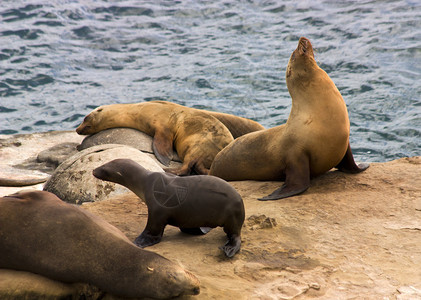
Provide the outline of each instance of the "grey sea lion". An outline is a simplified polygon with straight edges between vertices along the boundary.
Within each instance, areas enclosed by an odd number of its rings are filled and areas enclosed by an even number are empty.
[[[299,41],[298,46],[291,56],[287,67],[286,78],[288,89],[292,99],[292,107],[287,123],[270,129],[250,133],[238,138],[218,153],[213,162],[209,174],[228,180],[285,180],[284,184],[269,195],[258,200],[273,200],[292,196],[304,192],[310,185],[310,178],[320,175],[335,167],[344,172],[357,173],[363,171],[368,168],[368,164],[355,165],[349,141],[350,125],[346,105],[340,93],[326,72],[319,67],[314,58],[313,49],[309,40],[302,37]]]
[[[221,248],[229,258],[240,250],[241,244],[241,229],[245,216],[244,205],[241,197],[233,187],[222,179],[213,176],[201,175],[181,177],[172,174],[149,171],[130,159],[116,159],[94,170],[93,175],[100,179],[121,184],[133,191],[137,196],[146,202],[148,209],[148,217],[147,224],[143,232],[136,238],[135,243],[141,247],[149,246],[160,242],[166,225],[176,226],[186,232],[195,232],[198,227],[208,227],[213,228],[219,226],[223,227],[224,231],[227,235],[228,241]]]
[[[196,277],[176,264],[157,254],[141,249],[129,241],[123,233],[113,226],[101,219],[73,205],[68,204],[62,201],[53,194],[42,191],[32,191],[19,193],[0,198],[0,268],[32,272],[59,281],[69,283],[89,283],[108,293],[122,297],[165,299],[181,295],[194,294],[199,294],[199,283]]]

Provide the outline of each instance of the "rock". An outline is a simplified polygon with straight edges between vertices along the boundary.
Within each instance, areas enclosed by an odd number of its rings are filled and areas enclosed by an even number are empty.
[[[130,146],[142,151],[142,152],[153,153],[152,144],[153,138],[150,136],[138,130],[130,128],[110,128],[112,129],[107,129],[86,137],[82,142],[82,143],[76,147],[80,151],[88,148],[93,146],[105,144],[120,144]],[[174,151],[175,156],[172,160],[180,162],[181,161],[178,157]]]
[[[45,150],[40,152],[37,157],[37,162],[44,163],[48,166],[50,166],[55,169],[68,158],[78,152],[76,148],[79,145],[76,143],[61,143]]]
[[[216,227],[205,236],[191,236],[181,233],[178,228],[168,226],[165,230],[165,241],[147,248],[181,264],[197,275],[202,284],[201,295],[196,299],[277,299],[281,297],[292,297],[303,291],[296,299],[420,299],[421,281],[421,245],[420,241],[421,195],[421,157],[410,157],[382,163],[373,163],[366,172],[354,175],[332,171],[314,179],[310,188],[302,194],[285,200],[260,202],[255,199],[269,193],[280,186],[283,182],[255,181],[230,182],[242,196],[246,210],[246,218],[263,215],[276,219],[278,226],[271,229],[261,229],[257,222],[258,230],[250,230],[246,220],[242,233],[242,249],[233,260],[227,260],[214,245],[222,242],[225,238],[224,232]],[[148,215],[147,208],[132,192],[102,201],[85,203],[81,207],[102,217],[121,230],[133,241],[146,225]],[[56,144],[64,142],[81,142],[83,137],[65,132],[61,135],[37,134],[12,138],[0,141],[0,155],[6,164],[14,165]],[[15,192],[15,188],[0,188],[0,192],[4,195]]]
[[[399,293],[396,297],[397,300],[412,300],[421,299],[421,289],[413,286],[402,286],[397,289],[398,293]]]
[[[134,148],[122,145],[107,144],[90,147],[76,154],[66,160],[59,166],[51,177],[44,186],[44,190],[51,192],[55,194],[64,201],[72,203],[79,204],[86,202],[100,201],[106,198],[129,192],[129,190],[121,185],[96,179],[92,174],[93,169],[114,159],[121,158],[129,158],[140,164],[147,169],[151,171],[163,172],[163,169],[150,157],[146,154]]]
[[[277,222],[275,218],[266,217],[266,215],[258,215],[260,216],[255,215],[251,215],[251,216],[247,218],[247,226],[248,226],[250,230],[262,229],[273,228],[277,226]]]
[[[45,182],[50,177],[49,174],[34,170],[30,170],[20,169],[5,165],[6,166],[1,166],[0,171],[0,186],[18,187],[25,186],[33,185]]]

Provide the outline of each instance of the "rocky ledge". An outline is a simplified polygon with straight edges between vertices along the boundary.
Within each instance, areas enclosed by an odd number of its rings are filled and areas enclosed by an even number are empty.
[[[280,186],[279,182],[240,181],[231,183],[243,197],[246,210],[246,219],[242,232],[242,250],[232,259],[227,259],[217,247],[225,242],[225,234],[218,228],[203,236],[189,236],[170,226],[166,228],[162,242],[148,249],[179,263],[192,272],[201,280],[201,294],[190,299],[313,299],[421,299],[421,157],[411,157],[383,163],[373,163],[367,171],[354,175],[332,171],[311,181],[311,188],[301,195],[277,201],[260,202],[256,199]],[[13,171],[34,162],[41,151],[60,143],[80,143],[83,138],[70,131],[20,136],[0,136],[1,170],[12,170],[0,176],[13,176]],[[120,229],[132,240],[143,230],[147,219],[147,207],[131,192],[96,202],[84,203],[81,207],[95,213]],[[12,193],[23,188],[1,187],[0,196]],[[0,280],[0,292],[10,287],[10,281]]]

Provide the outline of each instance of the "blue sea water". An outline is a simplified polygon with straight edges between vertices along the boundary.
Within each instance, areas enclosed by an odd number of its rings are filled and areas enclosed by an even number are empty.
[[[375,1],[362,0],[354,1],[315,0],[309,1],[260,1],[254,0],[176,1],[154,0],[147,1],[67,0],[2,0],[0,7],[0,134],[30,133],[54,130],[73,130],[93,108],[104,104],[138,102],[158,99],[171,101],[187,106],[230,113],[256,120],[267,128],[283,124],[287,119],[292,105],[285,81],[285,70],[292,51],[296,48],[299,37],[303,35],[312,41],[317,62],[331,77],[341,92],[347,104],[351,123],[351,146],[358,161],[386,161],[401,157],[421,155],[421,2],[417,0]]]

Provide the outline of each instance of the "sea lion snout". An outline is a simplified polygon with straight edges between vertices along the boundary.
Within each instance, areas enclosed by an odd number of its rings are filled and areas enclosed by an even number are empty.
[[[80,127],[77,127],[76,132],[80,135],[87,135],[91,127],[92,126],[86,125],[83,123],[78,126]]]
[[[99,179],[104,179],[105,177],[103,175],[103,169],[100,167],[97,168],[92,171],[93,176]]]
[[[190,271],[186,270],[184,268],[179,271],[180,272],[175,272],[169,276],[174,278],[177,285],[183,286],[185,289],[180,296],[189,295],[196,295],[200,294],[200,282],[198,278],[192,273]]]
[[[298,45],[297,49],[300,53],[302,55],[311,55],[313,58],[314,56],[313,49],[310,40],[304,37],[301,37],[298,43]]]
[[[97,179],[106,180],[111,178],[112,176],[112,172],[111,172],[107,169],[107,165],[104,165],[97,168],[92,171],[93,176],[97,178]]]

